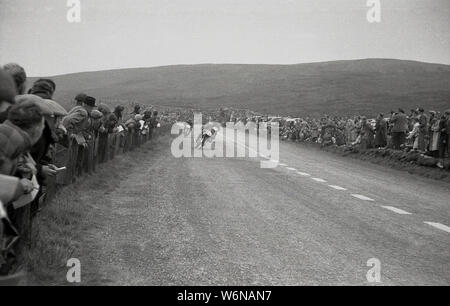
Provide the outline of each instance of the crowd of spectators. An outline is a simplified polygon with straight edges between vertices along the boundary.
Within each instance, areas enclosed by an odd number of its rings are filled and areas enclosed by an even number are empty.
[[[381,113],[374,119],[369,119],[364,116],[347,117],[326,115],[321,118],[306,117],[302,118],[254,116],[245,120],[258,121],[260,125],[275,121],[279,123],[281,139],[286,139],[294,141],[318,143],[323,146],[346,146],[357,147],[364,150],[369,149],[387,149],[409,151],[413,151],[439,159],[437,166],[443,168],[443,159],[449,156],[450,148],[450,109],[443,112],[431,111],[425,112],[423,108],[412,109],[408,115],[402,108],[391,112],[388,117]]]
[[[76,167],[80,168],[87,156],[87,147],[97,145],[99,162],[105,159],[102,143],[108,140],[108,134],[115,133],[126,135],[148,134],[158,126],[158,112],[152,109],[142,110],[139,105],[135,105],[132,113],[125,113],[126,108],[119,104],[112,110],[108,105],[97,103],[97,99],[85,93],[78,94],[73,101],[73,108],[68,111],[53,99],[57,86],[52,79],[38,79],[27,89],[27,76],[24,68],[17,64],[8,64],[0,68],[0,235],[0,276],[7,274],[15,257],[13,246],[19,236],[23,237],[27,234],[21,224],[39,211],[39,205],[45,198],[46,185],[60,172],[65,170],[65,165],[56,165],[55,152],[57,146],[67,147],[75,143],[78,151]]]
[[[259,128],[264,127],[270,129],[272,123],[277,122],[279,125],[280,139],[298,142],[318,143],[322,146],[332,146],[357,148],[361,150],[376,149],[387,149],[396,151],[413,152],[437,159],[436,167],[443,168],[445,159],[450,157],[450,108],[441,112],[431,110],[427,112],[423,108],[411,109],[408,114],[402,109],[392,111],[387,116],[381,113],[374,119],[363,116],[334,116],[324,115],[320,117],[305,117],[299,118],[276,116],[270,116],[251,112],[247,110],[232,110],[226,121],[246,123],[250,121],[256,122]]]

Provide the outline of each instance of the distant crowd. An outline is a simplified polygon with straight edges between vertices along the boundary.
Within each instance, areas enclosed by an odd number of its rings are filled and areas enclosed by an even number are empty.
[[[380,113],[375,119],[369,119],[364,116],[346,117],[325,115],[321,118],[306,117],[302,118],[280,117],[272,117],[256,115],[244,117],[235,117],[232,121],[255,121],[259,124],[266,124],[270,129],[270,122],[278,122],[280,129],[280,138],[294,141],[319,143],[323,146],[347,146],[358,147],[362,149],[374,149],[389,148],[395,150],[415,151],[439,159],[437,166],[443,168],[443,158],[449,157],[450,147],[450,109],[441,112],[431,110],[427,112],[421,108],[411,110],[407,115],[403,109],[391,112],[389,116]]]

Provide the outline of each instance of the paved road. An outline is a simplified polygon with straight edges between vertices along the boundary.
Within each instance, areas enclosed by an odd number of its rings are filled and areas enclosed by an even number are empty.
[[[262,169],[258,159],[234,158],[174,158],[170,152],[170,140],[129,172],[113,194],[104,195],[110,198],[110,208],[105,227],[98,232],[100,241],[96,251],[100,260],[97,269],[110,284],[169,285],[367,285],[368,259],[375,258],[381,262],[381,285],[450,285],[450,228],[450,186],[394,170],[349,159],[315,149],[289,143],[280,143],[280,165],[273,169]]]

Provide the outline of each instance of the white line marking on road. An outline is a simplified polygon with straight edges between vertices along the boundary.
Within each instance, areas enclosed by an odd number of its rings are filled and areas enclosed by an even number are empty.
[[[278,164],[281,166],[282,166],[286,167],[287,165],[288,164],[280,163]]]
[[[289,167],[286,169],[293,171],[298,171],[294,168]]]
[[[327,185],[330,187],[337,190],[344,191],[348,189],[335,185]]]
[[[314,181],[324,183],[326,182],[326,180],[319,178],[312,178]]]
[[[352,196],[361,200],[368,201],[374,201],[374,200],[368,197],[362,195],[356,194],[351,194]]]
[[[296,173],[302,176],[312,176],[310,174],[302,172],[298,172]]]
[[[397,207],[387,206],[380,206],[382,207],[389,210],[399,214],[406,215],[410,215],[412,214],[404,210],[396,208]]]
[[[429,225],[444,231],[450,233],[450,227],[447,226],[439,223],[431,222],[423,222]]]

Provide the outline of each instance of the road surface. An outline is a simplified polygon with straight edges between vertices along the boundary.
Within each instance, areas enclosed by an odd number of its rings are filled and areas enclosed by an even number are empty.
[[[96,269],[106,284],[135,285],[371,285],[367,277],[371,262],[380,262],[380,285],[450,285],[450,185],[418,177],[399,171],[346,158],[296,144],[284,142],[280,143],[280,164],[274,169],[261,169],[260,158],[174,158],[170,150],[171,139],[167,139],[156,151],[130,168],[115,191],[105,195],[109,207],[104,207],[103,224],[93,234],[96,245],[93,249]]]

